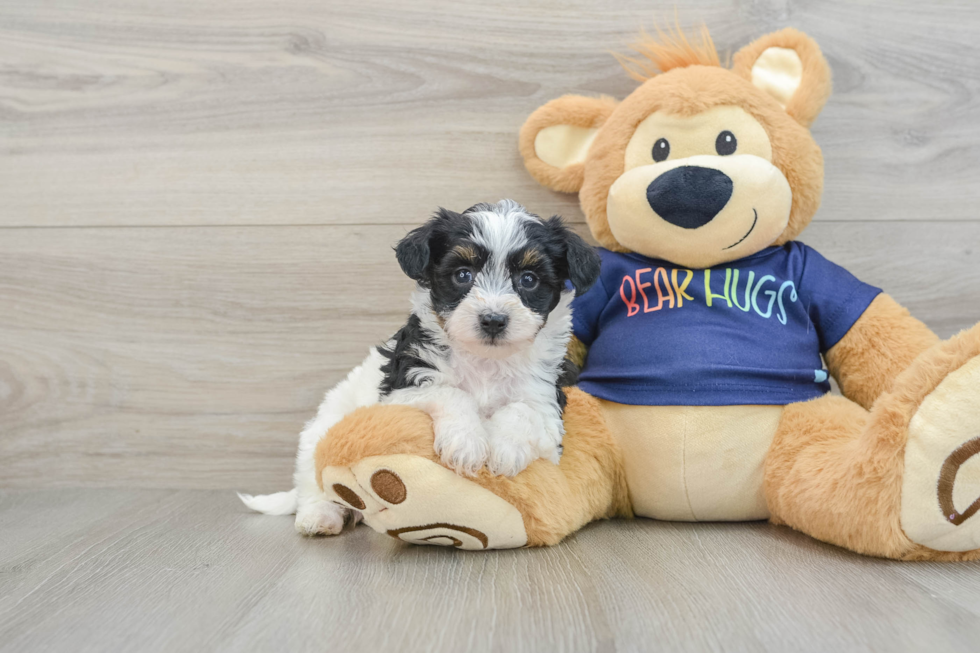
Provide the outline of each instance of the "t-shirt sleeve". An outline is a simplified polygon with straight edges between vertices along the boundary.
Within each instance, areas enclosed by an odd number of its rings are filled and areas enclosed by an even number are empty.
[[[594,285],[582,295],[575,297],[572,303],[573,334],[586,346],[590,346],[598,334],[598,324],[600,315],[608,302],[608,297],[600,277]]]
[[[862,282],[845,269],[829,261],[813,249],[803,245],[804,262],[799,291],[806,306],[811,320],[817,329],[822,353],[828,351],[845,335],[867,308],[875,297],[881,293],[881,289]]]

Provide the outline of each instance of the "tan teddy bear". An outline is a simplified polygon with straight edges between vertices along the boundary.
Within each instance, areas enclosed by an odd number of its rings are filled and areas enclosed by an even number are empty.
[[[736,53],[731,69],[723,68],[706,31],[696,46],[680,35],[640,44],[641,59],[626,59],[641,84],[625,101],[565,95],[535,110],[520,132],[520,150],[533,177],[553,190],[577,193],[603,259],[601,282],[575,301],[575,356],[583,365],[579,387],[566,390],[564,455],[559,466],[538,460],[516,477],[460,477],[442,466],[433,451],[431,420],[416,409],[389,405],[358,409],[333,428],[317,447],[317,474],[330,498],[362,512],[370,527],[407,541],[479,549],[552,544],[594,519],[632,515],[685,521],[769,519],[862,554],[905,559],[958,560],[980,558],[980,553],[980,417],[980,330],[977,326],[943,342],[896,302],[795,240],[819,207],[824,172],[821,154],[808,129],[830,94],[830,68],[812,39],[788,28],[763,37]],[[829,395],[828,374],[836,379],[844,396]]]

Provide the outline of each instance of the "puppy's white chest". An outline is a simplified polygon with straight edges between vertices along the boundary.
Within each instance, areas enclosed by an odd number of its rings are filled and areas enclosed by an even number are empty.
[[[528,398],[527,384],[523,379],[498,365],[461,365],[454,369],[456,386],[474,398],[480,409],[481,417],[488,420],[501,406]]]

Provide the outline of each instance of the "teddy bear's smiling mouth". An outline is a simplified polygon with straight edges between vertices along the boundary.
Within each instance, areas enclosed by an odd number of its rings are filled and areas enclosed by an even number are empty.
[[[755,227],[757,223],[758,219],[758,215],[757,210],[753,208],[754,217],[753,222],[750,228],[743,237],[736,242],[722,250],[723,251],[730,249],[736,246],[742,242],[751,234]]]

